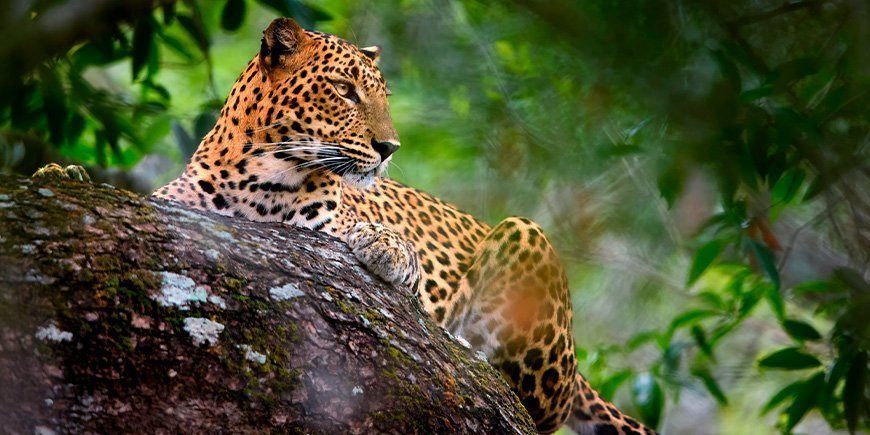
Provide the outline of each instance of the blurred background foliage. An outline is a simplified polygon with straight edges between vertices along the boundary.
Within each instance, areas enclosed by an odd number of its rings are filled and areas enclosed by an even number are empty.
[[[383,45],[381,68],[392,87],[391,108],[403,145],[389,175],[431,192],[492,223],[513,213],[534,218],[548,230],[569,268],[581,369],[606,397],[668,434],[856,433],[870,424],[870,285],[867,280],[870,257],[870,169],[867,158],[870,141],[870,4],[860,0],[779,1],[757,0],[500,0],[301,1],[297,0],[1,0],[0,7],[0,167],[25,174],[50,160],[85,164],[97,178],[146,193],[178,174],[202,136],[210,129],[232,83],[258,49],[262,30],[277,15],[294,17],[306,27],[337,34],[360,45]]]

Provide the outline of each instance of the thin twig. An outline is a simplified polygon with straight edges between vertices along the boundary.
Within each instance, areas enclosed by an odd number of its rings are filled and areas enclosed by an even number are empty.
[[[768,20],[768,19],[795,11],[808,8],[816,8],[832,0],[808,0],[800,2],[786,2],[779,7],[760,13],[737,18],[729,21],[728,26],[740,27],[749,25]]]

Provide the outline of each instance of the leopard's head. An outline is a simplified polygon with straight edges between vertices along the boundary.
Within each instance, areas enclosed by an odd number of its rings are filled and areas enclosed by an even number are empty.
[[[384,170],[400,143],[389,112],[387,98],[389,90],[377,66],[380,47],[359,48],[336,36],[302,29],[293,19],[279,18],[272,22],[264,32],[260,52],[249,68],[257,68],[250,75],[259,74],[263,89],[251,89],[243,83],[249,72],[244,73],[234,89],[241,93],[256,93],[248,96],[255,104],[242,104],[248,108],[242,118],[250,124],[243,129],[256,150],[271,154],[286,164],[287,171],[298,168],[309,168],[331,171],[350,183],[360,187],[371,186],[377,174]],[[231,94],[227,104],[235,97]]]

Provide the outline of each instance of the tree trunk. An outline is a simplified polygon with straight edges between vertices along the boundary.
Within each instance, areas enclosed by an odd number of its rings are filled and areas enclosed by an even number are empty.
[[[29,180],[0,175],[0,433],[123,432],[162,433],[190,432],[411,433],[532,433],[535,429],[525,410],[496,371],[431,321],[413,296],[370,275],[339,240],[317,232],[274,224],[261,224],[185,209],[171,202],[144,198],[111,187],[64,181]]]

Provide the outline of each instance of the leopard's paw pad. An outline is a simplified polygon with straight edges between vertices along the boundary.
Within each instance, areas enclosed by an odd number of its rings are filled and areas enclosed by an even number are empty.
[[[355,255],[368,269],[388,282],[413,288],[419,280],[419,268],[417,254],[412,245],[404,240],[399,234],[388,228],[378,224],[365,222],[359,222],[353,226],[347,235],[346,241]]]

